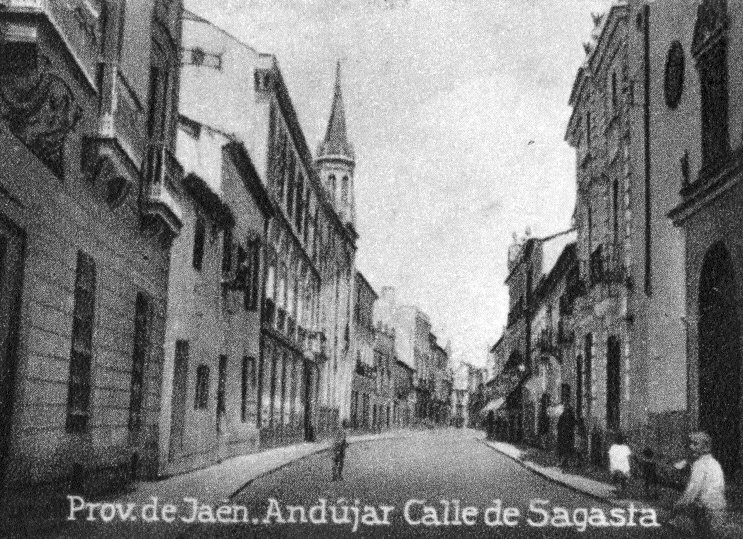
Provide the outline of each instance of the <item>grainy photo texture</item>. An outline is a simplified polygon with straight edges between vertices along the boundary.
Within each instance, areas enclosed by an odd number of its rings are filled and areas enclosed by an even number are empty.
[[[0,0],[0,537],[742,537],[743,528],[743,4],[740,0]]]

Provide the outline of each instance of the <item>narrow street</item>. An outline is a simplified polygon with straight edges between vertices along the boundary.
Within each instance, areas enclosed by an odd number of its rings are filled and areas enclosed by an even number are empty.
[[[240,491],[229,503],[232,507],[247,507],[248,522],[185,524],[179,519],[189,519],[194,510],[187,503],[181,504],[174,523],[118,524],[115,531],[142,536],[308,537],[383,536],[407,537],[411,536],[442,537],[457,535],[475,536],[552,537],[574,536],[583,530],[591,536],[632,537],[675,537],[679,532],[660,528],[643,528],[639,522],[643,514],[637,506],[633,526],[592,527],[584,515],[593,508],[599,508],[610,522],[611,507],[594,499],[541,478],[474,438],[472,431],[450,429],[418,432],[408,437],[358,443],[349,446],[343,482],[330,482],[331,464],[328,452],[307,457],[257,479]],[[332,505],[338,506],[337,518],[344,519],[344,506],[354,507],[357,499],[362,518],[365,506],[375,506],[379,525],[358,524],[358,531],[353,532],[354,511],[349,509],[349,522],[332,524]],[[559,507],[567,510],[570,526],[562,519],[563,527],[536,525],[546,520],[544,514],[530,508],[530,503],[551,513]],[[64,531],[76,535],[93,533],[103,535],[115,529],[99,522],[93,528],[87,522],[78,522]],[[305,507],[307,519],[324,519],[320,509],[311,510],[326,499],[325,524],[302,523],[298,512],[292,525],[288,505]],[[463,511],[468,505],[477,508],[477,514],[471,517],[472,525],[466,525]],[[511,516],[512,528],[506,525],[505,508],[518,508],[519,517]],[[424,518],[423,505],[434,507],[439,525],[435,525],[434,517]],[[501,499],[500,525],[496,510],[484,513]],[[451,504],[447,520],[441,500],[449,500]],[[382,506],[392,506],[385,524]],[[455,500],[460,500],[459,525],[455,513]],[[261,522],[270,517],[270,525]],[[629,511],[625,515],[629,525]]]
[[[599,507],[608,515],[609,507],[590,498],[536,476],[508,458],[493,450],[459,430],[421,432],[412,438],[371,442],[349,446],[343,482],[330,482],[330,459],[327,454],[305,459],[252,483],[237,496],[235,501],[248,507],[251,514],[266,514],[269,498],[276,498],[281,506],[300,505],[308,508],[324,497],[330,504],[342,498],[354,502],[357,498],[361,505],[396,507],[390,514],[390,526],[358,526],[362,535],[395,536],[449,536],[453,534],[490,535],[494,532],[516,536],[557,536],[572,535],[576,530],[575,526],[561,530],[550,526],[532,526],[527,519],[539,524],[545,517],[538,512],[529,512],[529,504],[538,499],[550,501],[538,506],[549,510],[556,506],[568,508],[572,520],[573,509]],[[272,526],[263,526],[259,532],[274,532],[278,535],[293,531],[292,535],[343,536],[351,532],[351,525],[276,524],[274,518]],[[473,526],[444,524],[444,507],[439,500],[460,500],[460,507],[473,506],[479,509]],[[484,523],[484,511],[500,499],[503,507],[517,507],[521,513],[517,525],[510,529],[504,524],[491,528]],[[639,525],[633,528],[589,529],[592,535],[654,537],[664,535],[656,529],[640,529]],[[412,524],[422,519],[423,504],[435,507],[440,525]],[[407,522],[404,512],[406,502],[414,499],[422,502],[411,504]],[[448,521],[454,521],[452,504]]]

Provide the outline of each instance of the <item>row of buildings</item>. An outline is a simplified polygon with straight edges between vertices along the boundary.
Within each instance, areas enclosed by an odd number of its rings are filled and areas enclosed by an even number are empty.
[[[357,270],[354,183],[356,157],[347,135],[339,67],[327,129],[314,154],[305,138],[276,58],[250,47],[182,6],[181,0],[84,0],[61,2],[5,0],[0,11],[0,141],[4,162],[0,175],[0,470],[3,486],[73,479],[81,488],[180,473],[259,448],[325,436],[345,418],[358,428],[377,429],[448,418],[448,351],[437,343],[424,312],[394,305],[392,289],[383,290],[386,318],[373,316],[376,293]]]
[[[502,338],[492,347],[490,361],[498,374],[489,383],[492,399],[486,410],[506,420],[511,437],[538,438],[546,418],[559,416],[561,402],[570,402],[581,419],[595,460],[599,462],[609,434],[622,429],[634,443],[651,447],[669,459],[682,452],[687,432],[700,427],[712,435],[715,453],[729,476],[739,473],[743,459],[743,415],[740,317],[743,310],[743,249],[741,229],[743,207],[743,5],[723,0],[616,1],[604,16],[594,16],[595,27],[570,95],[571,114],[565,139],[576,151],[576,203],[572,230],[549,238],[522,238],[509,250],[509,317]]]

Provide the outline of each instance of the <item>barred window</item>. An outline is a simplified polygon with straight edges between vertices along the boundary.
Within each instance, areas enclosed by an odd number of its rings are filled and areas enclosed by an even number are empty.
[[[242,360],[241,408],[241,421],[244,423],[249,421],[251,415],[255,416],[254,412],[255,408],[250,405],[254,403],[254,394],[256,387],[256,381],[255,358],[245,356]]]
[[[209,366],[201,364],[197,367],[196,378],[196,382],[195,401],[194,408],[200,410],[204,410],[208,408],[209,392]]]
[[[149,321],[150,301],[146,294],[139,292],[136,298],[134,329],[134,344],[130,396],[129,420],[128,425],[130,431],[138,431],[141,426],[141,413],[143,397],[144,373],[146,361],[150,346],[149,338]]]
[[[77,256],[76,275],[74,297],[72,339],[68,388],[68,395],[66,429],[71,432],[86,432],[90,415],[91,368],[93,358],[92,353],[92,344],[94,321],[96,276],[95,262],[91,256],[79,251]]]
[[[206,233],[204,219],[200,216],[197,217],[194,236],[193,255],[192,265],[196,270],[201,271],[203,264],[204,250],[205,234]]]

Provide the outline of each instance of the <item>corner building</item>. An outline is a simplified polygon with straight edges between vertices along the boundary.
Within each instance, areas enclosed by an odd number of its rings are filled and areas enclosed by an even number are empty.
[[[170,244],[181,228],[181,210],[172,195],[181,182],[182,170],[174,156],[178,93],[181,5],[179,1],[132,2],[124,12],[122,1],[35,2],[7,0],[0,11],[0,145],[4,161],[0,175],[0,406],[0,473],[4,485],[65,481],[70,487],[84,491],[103,489],[133,478],[154,476],[157,469],[158,416]]]
[[[314,438],[332,428],[343,417],[348,417],[351,377],[353,367],[351,318],[354,263],[357,237],[353,225],[353,154],[345,136],[345,121],[338,79],[327,136],[316,164],[305,139],[275,56],[260,53],[198,16],[188,12],[184,15],[181,109],[186,117],[237,137],[243,143],[270,198],[274,216],[267,230],[264,298],[261,315],[261,339],[257,373],[261,406],[256,420],[263,446]],[[348,181],[345,199],[343,195],[343,175],[332,184],[334,166],[345,172]],[[295,395],[303,393],[302,406],[291,406]]]

